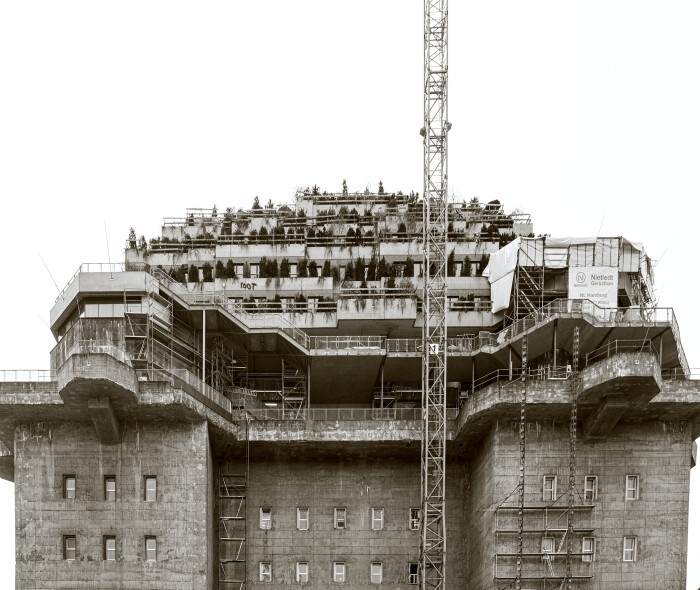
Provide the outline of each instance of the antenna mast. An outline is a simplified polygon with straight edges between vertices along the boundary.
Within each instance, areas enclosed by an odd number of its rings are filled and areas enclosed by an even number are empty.
[[[451,125],[447,122],[447,0],[425,0],[424,9],[424,126],[421,130],[424,148],[423,255],[423,349],[422,377],[423,391],[423,417],[421,459],[422,532],[420,552],[420,573],[422,589],[445,589],[446,530],[445,525],[446,411],[446,278],[448,210],[447,203],[447,133]]]

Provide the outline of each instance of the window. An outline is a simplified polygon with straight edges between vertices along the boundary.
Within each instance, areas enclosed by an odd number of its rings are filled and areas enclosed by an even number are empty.
[[[65,560],[76,560],[76,537],[73,535],[67,535],[63,537],[63,556]]]
[[[76,487],[76,479],[75,475],[64,475],[63,484],[63,497],[66,499],[75,499]]]
[[[345,582],[346,572],[346,566],[345,562],[334,562],[333,567],[333,581],[343,583]]]
[[[420,508],[410,508],[409,525],[409,530],[419,530],[420,526],[420,518],[421,514]]]
[[[381,562],[372,562],[371,565],[371,583],[378,584],[382,583],[382,573],[383,567]]]
[[[553,537],[542,537],[541,544],[541,551],[543,554],[542,559],[551,561],[555,548],[555,541]]]
[[[626,475],[626,493],[625,500],[637,500],[639,497],[639,475]]]
[[[157,541],[155,536],[145,536],[145,561],[157,561]]]
[[[595,537],[582,537],[582,562],[590,562],[594,561],[595,547]]]
[[[271,529],[271,508],[260,508],[260,529],[267,530]]]
[[[112,502],[116,500],[116,480],[115,476],[105,476],[104,481],[104,497],[105,501],[112,501]]]
[[[623,561],[631,562],[636,561],[637,553],[637,537],[624,537],[623,552]]]
[[[304,530],[304,531],[309,529],[309,508],[297,508],[297,529],[300,530]]]
[[[104,536],[103,539],[103,559],[107,561],[116,561],[116,537],[112,536]]]
[[[384,513],[383,508],[372,508],[372,530],[383,530]]]
[[[250,266],[250,278],[258,278],[259,276],[259,264],[257,263],[251,263]]]
[[[290,278],[296,278],[297,276],[297,271],[298,267],[297,263],[290,263]]]
[[[342,529],[346,528],[346,508],[334,508],[334,525],[336,529]]]
[[[297,562],[296,567],[296,581],[303,583],[308,582],[309,578],[308,566],[308,562]]]
[[[260,582],[271,582],[272,571],[272,567],[271,562],[260,562],[259,569],[260,567]]]
[[[408,584],[418,585],[418,563],[410,563],[409,566]]]
[[[543,501],[547,502],[550,501],[554,501],[556,498],[556,488],[557,480],[556,476],[547,475],[543,477]]]
[[[597,498],[597,487],[598,480],[597,476],[586,475],[584,481],[584,501],[595,501]]]
[[[152,502],[156,501],[157,495],[157,485],[156,476],[146,476],[145,479],[144,494],[144,500]]]

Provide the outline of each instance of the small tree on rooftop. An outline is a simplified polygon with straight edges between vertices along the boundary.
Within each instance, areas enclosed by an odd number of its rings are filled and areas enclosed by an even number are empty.
[[[212,282],[213,280],[212,267],[210,263],[209,262],[205,262],[202,267],[203,277],[203,282]]]
[[[365,281],[365,263],[363,258],[358,258],[355,264],[354,271],[354,279],[357,281]]]
[[[377,280],[377,262],[376,257],[373,256],[369,261],[367,268],[367,280],[372,281]]]
[[[383,193],[384,195],[384,189],[382,181],[380,179],[378,189],[378,194],[382,195]]]
[[[279,278],[280,272],[278,261],[274,258],[268,260],[267,269],[267,273],[268,277],[273,278]]]
[[[306,258],[298,259],[297,268],[297,276],[301,278],[305,278],[309,276],[308,269],[308,261]]]
[[[334,283],[340,281],[340,270],[338,266],[337,265],[332,267],[331,274]]]
[[[188,282],[199,282],[199,272],[198,268],[194,265],[190,265],[188,270],[187,279]]]
[[[463,277],[467,277],[471,276],[471,263],[468,257],[465,257],[461,270],[461,276]]]
[[[348,194],[347,183],[345,179],[343,179],[342,186],[342,193],[343,195],[347,195]]]
[[[312,260],[309,262],[308,269],[308,273],[309,277],[318,277],[318,270],[316,261]]]
[[[281,262],[279,267],[280,269],[280,277],[283,278],[289,278],[290,276],[290,272],[291,270],[289,261],[287,258],[283,258]]]
[[[413,277],[414,275],[414,263],[413,259],[409,256],[408,258],[407,256],[406,263],[404,269],[403,276],[406,277]]]
[[[225,278],[233,278],[231,279],[237,278],[235,265],[233,261],[229,259],[226,264],[226,269]]]
[[[243,278],[251,278],[251,271],[250,266],[248,262],[245,262],[243,266]]]
[[[479,263],[478,274],[483,277],[483,273],[487,266],[489,261],[489,259],[488,255],[484,254],[480,260]]]
[[[455,262],[455,254],[453,249],[448,256],[446,269],[448,278],[455,276],[455,271],[456,267]]]
[[[254,201],[252,207],[252,209],[260,209],[262,208],[259,201],[259,197],[257,196],[255,196]]]
[[[259,231],[259,237],[268,236],[268,231],[266,227],[264,226],[262,226]]]
[[[353,261],[351,259],[346,266],[345,271],[345,280],[354,280],[354,274],[355,274]]]
[[[324,278],[330,277],[331,275],[331,265],[329,260],[325,260],[323,265],[322,270],[321,276]]]
[[[262,278],[268,278],[268,261],[266,257],[262,257],[260,260],[259,267],[259,277]]]

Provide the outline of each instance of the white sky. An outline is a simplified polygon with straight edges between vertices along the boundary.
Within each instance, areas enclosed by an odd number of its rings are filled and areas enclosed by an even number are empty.
[[[107,260],[104,225],[106,220],[112,260],[121,261],[129,226],[151,238],[159,232],[162,216],[182,216],[187,206],[249,206],[256,194],[265,202],[290,200],[296,187],[316,184],[337,191],[345,177],[351,191],[384,182],[386,190],[422,190],[422,2],[402,0],[211,2],[152,1],[88,2],[0,2],[0,259],[2,263],[0,368],[46,368],[53,339],[45,325],[57,291],[37,255],[40,251],[61,289],[82,262]],[[519,207],[533,214],[536,232],[564,236],[597,235],[621,235],[644,243],[651,257],[660,258],[656,277],[660,304],[675,307],[690,365],[700,366],[700,322],[695,312],[699,282],[690,260],[697,251],[700,143],[700,3],[693,1],[495,1],[450,3],[450,188],[458,198],[500,199],[508,209]],[[0,587],[10,587],[13,580],[13,485],[0,481]],[[688,590],[700,587],[700,478],[697,467],[692,474]]]

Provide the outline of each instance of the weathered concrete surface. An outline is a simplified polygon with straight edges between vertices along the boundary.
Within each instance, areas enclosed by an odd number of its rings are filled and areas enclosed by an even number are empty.
[[[587,367],[581,371],[581,388],[579,396],[579,404],[593,405],[598,403],[607,396],[614,394],[626,395],[630,405],[640,405],[648,403],[651,399],[661,391],[662,385],[661,371],[657,358],[651,353],[646,352],[634,353],[621,352]]]
[[[112,408],[109,397],[105,396],[91,397],[88,401],[88,408],[97,436],[101,443],[106,444],[116,444],[120,442],[119,430],[120,432],[119,423]]]
[[[629,404],[626,395],[622,394],[614,394],[605,397],[596,409],[588,415],[583,424],[583,434],[586,439],[603,438],[609,434],[628,408]]]
[[[158,422],[129,421],[122,426],[122,443],[115,445],[103,445],[96,441],[93,429],[89,423],[39,422],[18,425],[16,429],[16,589],[114,589],[157,588],[167,590],[195,589],[206,590],[211,588],[210,572],[211,512],[206,509],[212,483],[210,470],[208,429],[206,423]],[[74,563],[62,559],[62,535],[76,535],[77,558]],[[102,556],[103,535],[116,535],[116,562],[104,562]],[[147,474],[157,476],[157,499],[153,503],[144,501],[144,478]],[[157,536],[157,562],[145,562],[144,545],[146,535]],[[116,476],[116,502],[104,501],[104,478],[107,474]],[[63,499],[63,477],[68,474],[76,476],[76,499]]]
[[[76,405],[86,404],[90,395],[100,394],[111,397],[114,404],[134,403],[138,401],[138,384],[134,370],[128,365],[107,354],[75,354],[68,358],[66,362],[57,371],[59,393],[64,403]]]

